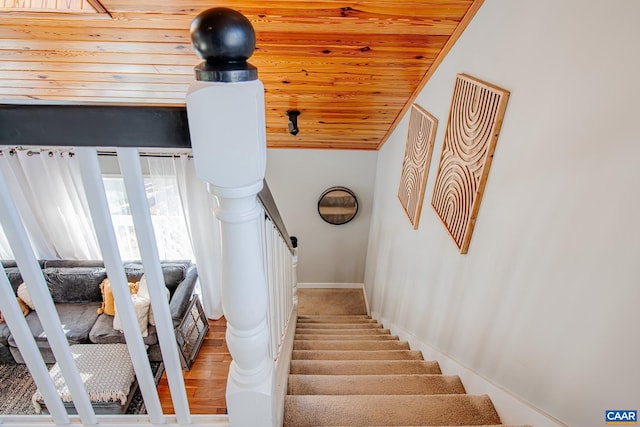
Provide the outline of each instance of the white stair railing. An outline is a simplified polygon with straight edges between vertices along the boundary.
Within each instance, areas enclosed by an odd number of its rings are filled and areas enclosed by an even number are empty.
[[[281,351],[290,317],[294,308],[294,300],[297,287],[296,267],[297,263],[297,239],[289,236],[268,186],[265,180],[263,190],[258,194],[259,199],[265,210],[265,218],[263,231],[264,260],[269,292],[269,308],[268,312],[271,337],[270,349],[273,360],[277,360]]]
[[[122,261],[120,257],[95,148],[83,147],[76,149],[84,188],[107,272],[122,322],[128,349],[147,410],[148,415],[96,415],[77,368],[44,276],[30,243],[26,231],[11,195],[3,173],[0,173],[0,222],[15,255],[16,262],[35,305],[37,313],[72,397],[74,405],[79,415],[69,415],[63,406],[31,331],[19,307],[4,269],[0,264],[0,307],[9,328],[50,413],[46,415],[0,415],[0,426],[41,426],[79,424],[86,425],[104,424],[123,425],[228,425],[228,417],[212,415],[192,416],[190,412],[171,316],[162,286],[163,280],[137,149],[133,148],[119,149],[118,155],[134,220],[134,224],[142,255],[145,274],[149,274],[150,297],[156,320],[156,327],[176,415],[163,415],[157,390],[130,296]]]
[[[269,306],[268,315],[271,338],[270,344],[271,356],[275,364],[275,390],[273,400],[277,415],[275,427],[282,425],[285,397],[293,344],[293,337],[295,330],[295,321],[297,314],[297,303],[294,299],[297,283],[296,273],[297,259],[297,250],[291,244],[291,240],[286,233],[282,233],[273,220],[267,215],[264,222],[264,245],[265,267],[269,291]]]
[[[266,141],[264,87],[257,77],[257,69],[246,62],[255,47],[255,34],[249,21],[238,13],[225,8],[207,10],[193,22],[192,33],[195,48],[206,61],[195,68],[198,81],[191,85],[186,100],[191,143],[197,175],[208,184],[209,191],[218,198],[219,206],[215,213],[221,223],[222,259],[222,304],[227,323],[227,343],[233,360],[229,370],[226,398],[229,425],[233,427],[275,427],[281,425],[286,381],[293,340],[296,310],[296,252],[279,216],[263,193],[266,164]],[[89,201],[96,228],[103,228],[99,241],[110,278],[114,277],[114,296],[118,305],[124,309],[124,327],[130,355],[138,360],[134,365],[150,414],[135,419],[136,424],[195,425],[224,425],[228,420],[190,415],[180,365],[169,326],[168,308],[161,292],[152,292],[152,305],[159,322],[158,333],[176,414],[173,418],[162,414],[156,390],[152,387],[148,362],[142,355],[142,346],[132,304],[116,249],[112,222],[105,212],[103,200],[104,189],[96,184],[97,163],[93,161],[94,151],[83,149],[87,187],[97,194],[97,200]],[[33,355],[27,361],[53,415],[26,419],[0,417],[0,424],[8,425],[97,424],[130,424],[135,421],[129,416],[96,416],[83,390],[58,318],[33,254],[20,255],[12,242],[26,241],[26,237],[12,238],[5,228],[22,273],[33,274],[29,290],[36,295],[36,306],[49,326],[45,327],[57,360],[61,363],[80,416],[68,416],[53,394],[51,380],[43,372],[44,360],[33,351],[35,344],[32,336],[18,342],[20,350]],[[148,212],[134,150],[126,149],[118,152],[124,174],[129,175],[128,196],[136,213],[135,226],[142,253],[145,270],[158,277],[160,269]],[[9,327],[25,332],[26,321],[20,318],[16,301],[5,298],[12,289],[0,279],[1,296],[0,309],[6,310]],[[21,230],[21,224],[10,223],[8,229]]]

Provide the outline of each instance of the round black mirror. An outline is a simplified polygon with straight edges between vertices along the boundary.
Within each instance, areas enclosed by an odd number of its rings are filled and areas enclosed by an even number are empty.
[[[331,224],[338,225],[347,223],[355,217],[358,211],[358,203],[355,194],[347,188],[338,186],[330,188],[324,191],[320,197],[318,203],[318,213],[323,220]]]

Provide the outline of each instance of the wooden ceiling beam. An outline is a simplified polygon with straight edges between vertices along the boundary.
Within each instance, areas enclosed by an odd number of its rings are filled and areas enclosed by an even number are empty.
[[[183,148],[190,148],[190,142],[185,108],[158,107],[93,106],[29,105],[0,106],[0,145],[19,146],[29,146],[33,145],[50,146],[144,147]]]

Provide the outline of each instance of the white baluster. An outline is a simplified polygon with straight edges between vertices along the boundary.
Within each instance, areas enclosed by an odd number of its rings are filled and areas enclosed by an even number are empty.
[[[75,406],[83,424],[88,425],[97,424],[97,419],[72,354],[58,314],[56,310],[44,277],[29,241],[28,236],[14,202],[8,193],[4,175],[0,173],[0,217],[2,225],[15,257],[22,276],[36,308],[42,327],[71,394]],[[51,402],[51,387],[40,375],[42,358],[27,356],[26,360],[29,364],[29,369],[33,368],[40,385],[44,386],[45,395],[47,405]],[[18,346],[28,351],[34,351],[28,339],[19,339]],[[56,419],[65,421],[59,405],[54,404]],[[26,333],[23,327],[20,333]]]
[[[298,249],[296,248],[293,255],[292,260],[292,289],[291,293],[292,297],[292,302],[293,306],[297,306],[298,302],[298,296],[297,292],[298,288],[297,270],[298,258]]]
[[[146,408],[152,423],[159,424],[163,422],[163,415],[160,401],[142,337],[140,333],[134,308],[130,298],[127,280],[122,264],[101,173],[96,149],[92,147],[80,147],[75,150],[79,160],[80,171],[97,237],[111,284],[113,292],[123,324],[126,341],[141,392],[143,396]]]

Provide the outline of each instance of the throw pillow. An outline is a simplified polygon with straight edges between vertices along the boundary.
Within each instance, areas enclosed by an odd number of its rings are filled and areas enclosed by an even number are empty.
[[[98,314],[102,314],[102,313],[113,316],[116,314],[115,303],[109,279],[104,279],[100,285],[100,289],[102,294],[102,305],[97,311]],[[134,294],[138,292],[139,284],[138,282],[129,282],[128,285],[130,294]]]
[[[138,323],[142,336],[143,337],[148,337],[148,317],[150,301],[137,294],[133,294],[131,297]],[[113,323],[113,328],[123,333],[123,329],[119,314],[116,307],[116,312]]]
[[[115,315],[115,303],[110,284],[109,279],[104,279],[100,284],[100,289],[102,296],[102,302],[101,306],[97,311],[98,314],[102,314],[102,313],[113,316]]]
[[[30,310],[30,309],[18,296],[16,299],[21,310],[24,316],[26,316],[29,314]],[[0,316],[1,318],[1,313]]]
[[[21,283],[18,288],[17,291],[17,295],[30,309],[35,310],[35,306],[30,296],[29,292],[25,283]]]
[[[148,285],[146,278],[146,275],[143,275],[140,280],[139,285],[140,283],[138,294],[146,298],[150,301],[151,300],[149,292]],[[148,319],[149,324],[155,326],[156,324],[154,316],[152,307],[150,305]],[[165,285],[164,289],[167,300],[168,302],[170,298],[170,293],[169,289]]]
[[[16,299],[22,312],[24,316],[27,316],[30,311],[29,307],[18,297]],[[4,323],[5,321],[4,317],[3,316],[1,311],[0,314],[0,323]]]

